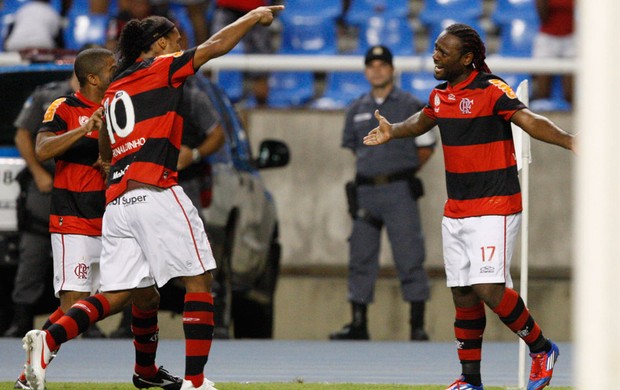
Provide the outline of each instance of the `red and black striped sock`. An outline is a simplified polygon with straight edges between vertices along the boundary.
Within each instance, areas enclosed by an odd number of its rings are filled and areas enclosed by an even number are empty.
[[[55,323],[46,330],[47,334],[46,341],[51,351],[55,350],[63,343],[76,337],[85,331],[91,325],[108,316],[110,309],[110,305],[107,299],[100,293],[77,302]]]
[[[481,380],[480,366],[483,335],[486,325],[486,319],[484,303],[481,301],[477,306],[465,308],[461,307],[456,307],[456,315],[454,327],[457,344],[457,351],[462,367],[462,373],[466,382],[476,386],[480,386]]]
[[[519,294],[514,290],[506,288],[503,298],[497,307],[492,310],[499,316],[501,321],[522,339],[529,347],[532,352],[539,352],[544,350],[547,341],[544,337],[540,328],[534,320]]]
[[[59,307],[48,317],[42,328],[42,330],[44,330],[48,329],[51,325],[55,323],[65,314],[63,310]]]
[[[191,381],[196,388],[200,387],[204,380],[204,368],[207,362],[212,342],[214,327],[213,298],[211,294],[207,292],[201,293],[186,293],[185,298],[183,318],[183,326],[186,343],[186,358],[185,379]]]
[[[155,360],[158,343],[158,309],[150,310],[143,310],[132,304],[132,319],[131,328],[134,338],[134,344],[136,357],[135,366],[135,373],[146,378],[150,378],[156,375],[158,369],[155,364]]]

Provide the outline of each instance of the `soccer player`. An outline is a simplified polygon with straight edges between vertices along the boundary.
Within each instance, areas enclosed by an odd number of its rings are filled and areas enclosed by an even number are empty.
[[[104,97],[104,104],[107,132],[99,132],[100,152],[104,161],[111,161],[106,194],[107,204],[103,221],[101,267],[101,293],[79,301],[56,323],[45,331],[32,330],[24,337],[24,347],[29,353],[26,375],[34,390],[42,390],[45,385],[45,373],[53,350],[86,329],[91,324],[119,311],[135,297],[136,289],[151,286],[155,281],[160,287],[173,278],[181,278],[186,290],[183,323],[186,342],[186,365],[181,390],[214,390],[213,383],[205,378],[203,371],[209,356],[213,332],[213,298],[210,291],[213,280],[210,270],[215,269],[215,262],[198,212],[177,182],[177,165],[181,138],[182,120],[178,113],[184,81],[205,63],[230,51],[255,24],[270,25],[275,11],[283,10],[283,6],[258,7],[215,34],[199,46],[183,52],[180,48],[180,33],[173,23],[162,17],[152,17],[128,22],[121,34],[119,68]]]
[[[549,384],[559,352],[558,346],[545,337],[518,293],[511,288],[510,261],[521,220],[522,205],[510,121],[516,124],[536,139],[573,150],[573,137],[547,119],[528,110],[508,85],[491,73],[485,62],[485,46],[477,32],[467,25],[453,24],[445,29],[436,40],[433,56],[435,79],[447,81],[435,87],[425,108],[402,122],[392,124],[376,110],[375,115],[379,121],[379,126],[370,131],[364,138],[365,145],[379,145],[396,138],[422,135],[437,124],[441,135],[444,153],[448,199],[445,206],[442,227],[443,246],[447,285],[451,289],[456,310],[455,333],[463,373],[447,390],[483,390],[480,370],[482,339],[486,322],[485,305],[498,315],[504,324],[526,342],[533,358],[527,390],[540,390]]]
[[[37,136],[35,150],[38,159],[44,161],[54,157],[56,165],[50,215],[50,227],[54,265],[54,286],[56,295],[60,298],[60,307],[51,316],[44,330],[70,309],[73,304],[98,290],[100,282],[99,261],[102,247],[101,242],[102,220],[105,207],[105,178],[107,174],[99,158],[98,143],[98,130],[102,123],[102,108],[100,103],[116,69],[116,62],[112,52],[102,48],[92,48],[79,52],[73,68],[81,88],[76,93],[56,99],[47,110]],[[176,383],[180,388],[181,379],[170,375],[166,370],[155,366],[155,354],[143,352],[149,350],[155,351],[157,347],[157,312],[159,304],[159,294],[153,286],[139,291],[133,310],[146,326],[135,327],[136,339],[136,360],[134,380],[137,387],[149,387],[157,384]],[[23,387],[26,381],[22,374],[18,380]]]

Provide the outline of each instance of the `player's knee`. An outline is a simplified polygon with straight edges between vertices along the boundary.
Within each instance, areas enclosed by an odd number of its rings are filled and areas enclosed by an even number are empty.
[[[60,291],[59,294],[60,304],[61,310],[66,313],[75,303],[82,299],[86,298],[90,295],[88,292],[68,291]]]
[[[148,288],[144,289],[137,290],[134,295],[133,303],[142,310],[154,310],[159,308],[160,300],[160,295],[157,289],[153,286]]]
[[[200,275],[188,277],[184,277],[183,280],[187,292],[211,292],[213,281],[213,277],[210,271],[208,271]]]

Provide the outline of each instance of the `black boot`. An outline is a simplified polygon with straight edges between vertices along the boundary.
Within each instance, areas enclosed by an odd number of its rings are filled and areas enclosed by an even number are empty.
[[[411,332],[410,337],[410,341],[427,341],[430,339],[424,329],[424,323],[425,301],[418,301],[416,302],[411,302],[410,317]]]
[[[26,304],[15,304],[14,309],[14,314],[13,319],[9,328],[4,332],[3,337],[21,338],[29,331],[33,329],[34,325],[34,305]]]
[[[352,315],[353,319],[351,323],[346,325],[340,330],[330,334],[330,340],[368,340],[370,339],[367,328],[367,305],[352,302]]]

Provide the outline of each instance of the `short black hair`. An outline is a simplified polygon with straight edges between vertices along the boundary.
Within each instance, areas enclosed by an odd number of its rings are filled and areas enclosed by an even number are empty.
[[[82,86],[86,85],[88,74],[99,74],[106,64],[105,59],[109,57],[114,57],[114,54],[110,50],[99,47],[82,50],[77,56],[74,65],[74,71],[81,87]]]

